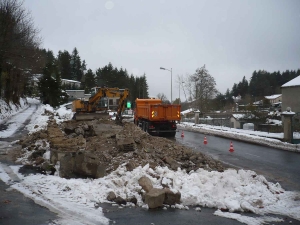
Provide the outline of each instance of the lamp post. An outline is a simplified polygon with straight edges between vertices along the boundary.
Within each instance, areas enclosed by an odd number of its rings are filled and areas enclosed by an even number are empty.
[[[172,67],[171,70],[165,69],[167,68],[160,67],[161,70],[166,70],[171,72],[171,105],[172,103]]]

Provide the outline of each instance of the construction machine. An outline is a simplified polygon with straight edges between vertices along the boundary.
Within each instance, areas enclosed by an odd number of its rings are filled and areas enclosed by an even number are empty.
[[[170,105],[162,104],[162,99],[138,99],[137,97],[135,106],[136,104],[134,119],[134,123],[145,131],[152,135],[165,136],[175,137],[177,127],[176,122],[181,121],[181,105]]]
[[[72,106],[72,111],[75,112],[74,118],[77,120],[90,120],[102,118],[110,118],[108,113],[110,109],[109,103],[109,99],[117,99],[117,105],[115,109],[116,111],[116,120],[122,120],[122,112],[125,110],[127,97],[129,96],[129,90],[127,89],[112,88],[102,87],[96,87],[92,89],[94,93],[87,101],[83,99],[78,99],[73,101]]]

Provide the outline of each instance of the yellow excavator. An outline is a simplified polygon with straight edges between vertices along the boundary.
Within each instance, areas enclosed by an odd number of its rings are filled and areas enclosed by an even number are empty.
[[[72,111],[75,112],[74,118],[77,120],[90,120],[102,118],[109,118],[109,99],[117,99],[116,116],[116,120],[122,120],[122,113],[125,109],[126,105],[126,101],[129,95],[129,90],[127,89],[112,88],[102,87],[93,88],[94,95],[91,96],[88,101],[83,100],[79,99],[73,101],[72,106]]]

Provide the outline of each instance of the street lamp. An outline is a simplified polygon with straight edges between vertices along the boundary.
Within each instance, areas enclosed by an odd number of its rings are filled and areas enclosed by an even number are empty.
[[[165,69],[167,68],[160,67],[161,70],[166,70],[171,72],[171,105],[172,103],[172,67],[171,70]]]

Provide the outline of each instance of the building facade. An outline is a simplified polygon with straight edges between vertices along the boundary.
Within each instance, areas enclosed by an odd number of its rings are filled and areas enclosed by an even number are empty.
[[[269,103],[273,105],[273,104],[282,102],[282,94],[275,94],[270,96],[266,96],[264,97],[271,102]]]
[[[292,112],[300,112],[300,75],[292,80],[281,86],[282,96],[282,111],[286,111],[287,107],[290,107]]]
[[[69,85],[76,88],[80,88],[81,82],[73,80],[63,79],[61,79],[62,86],[63,85]]]

